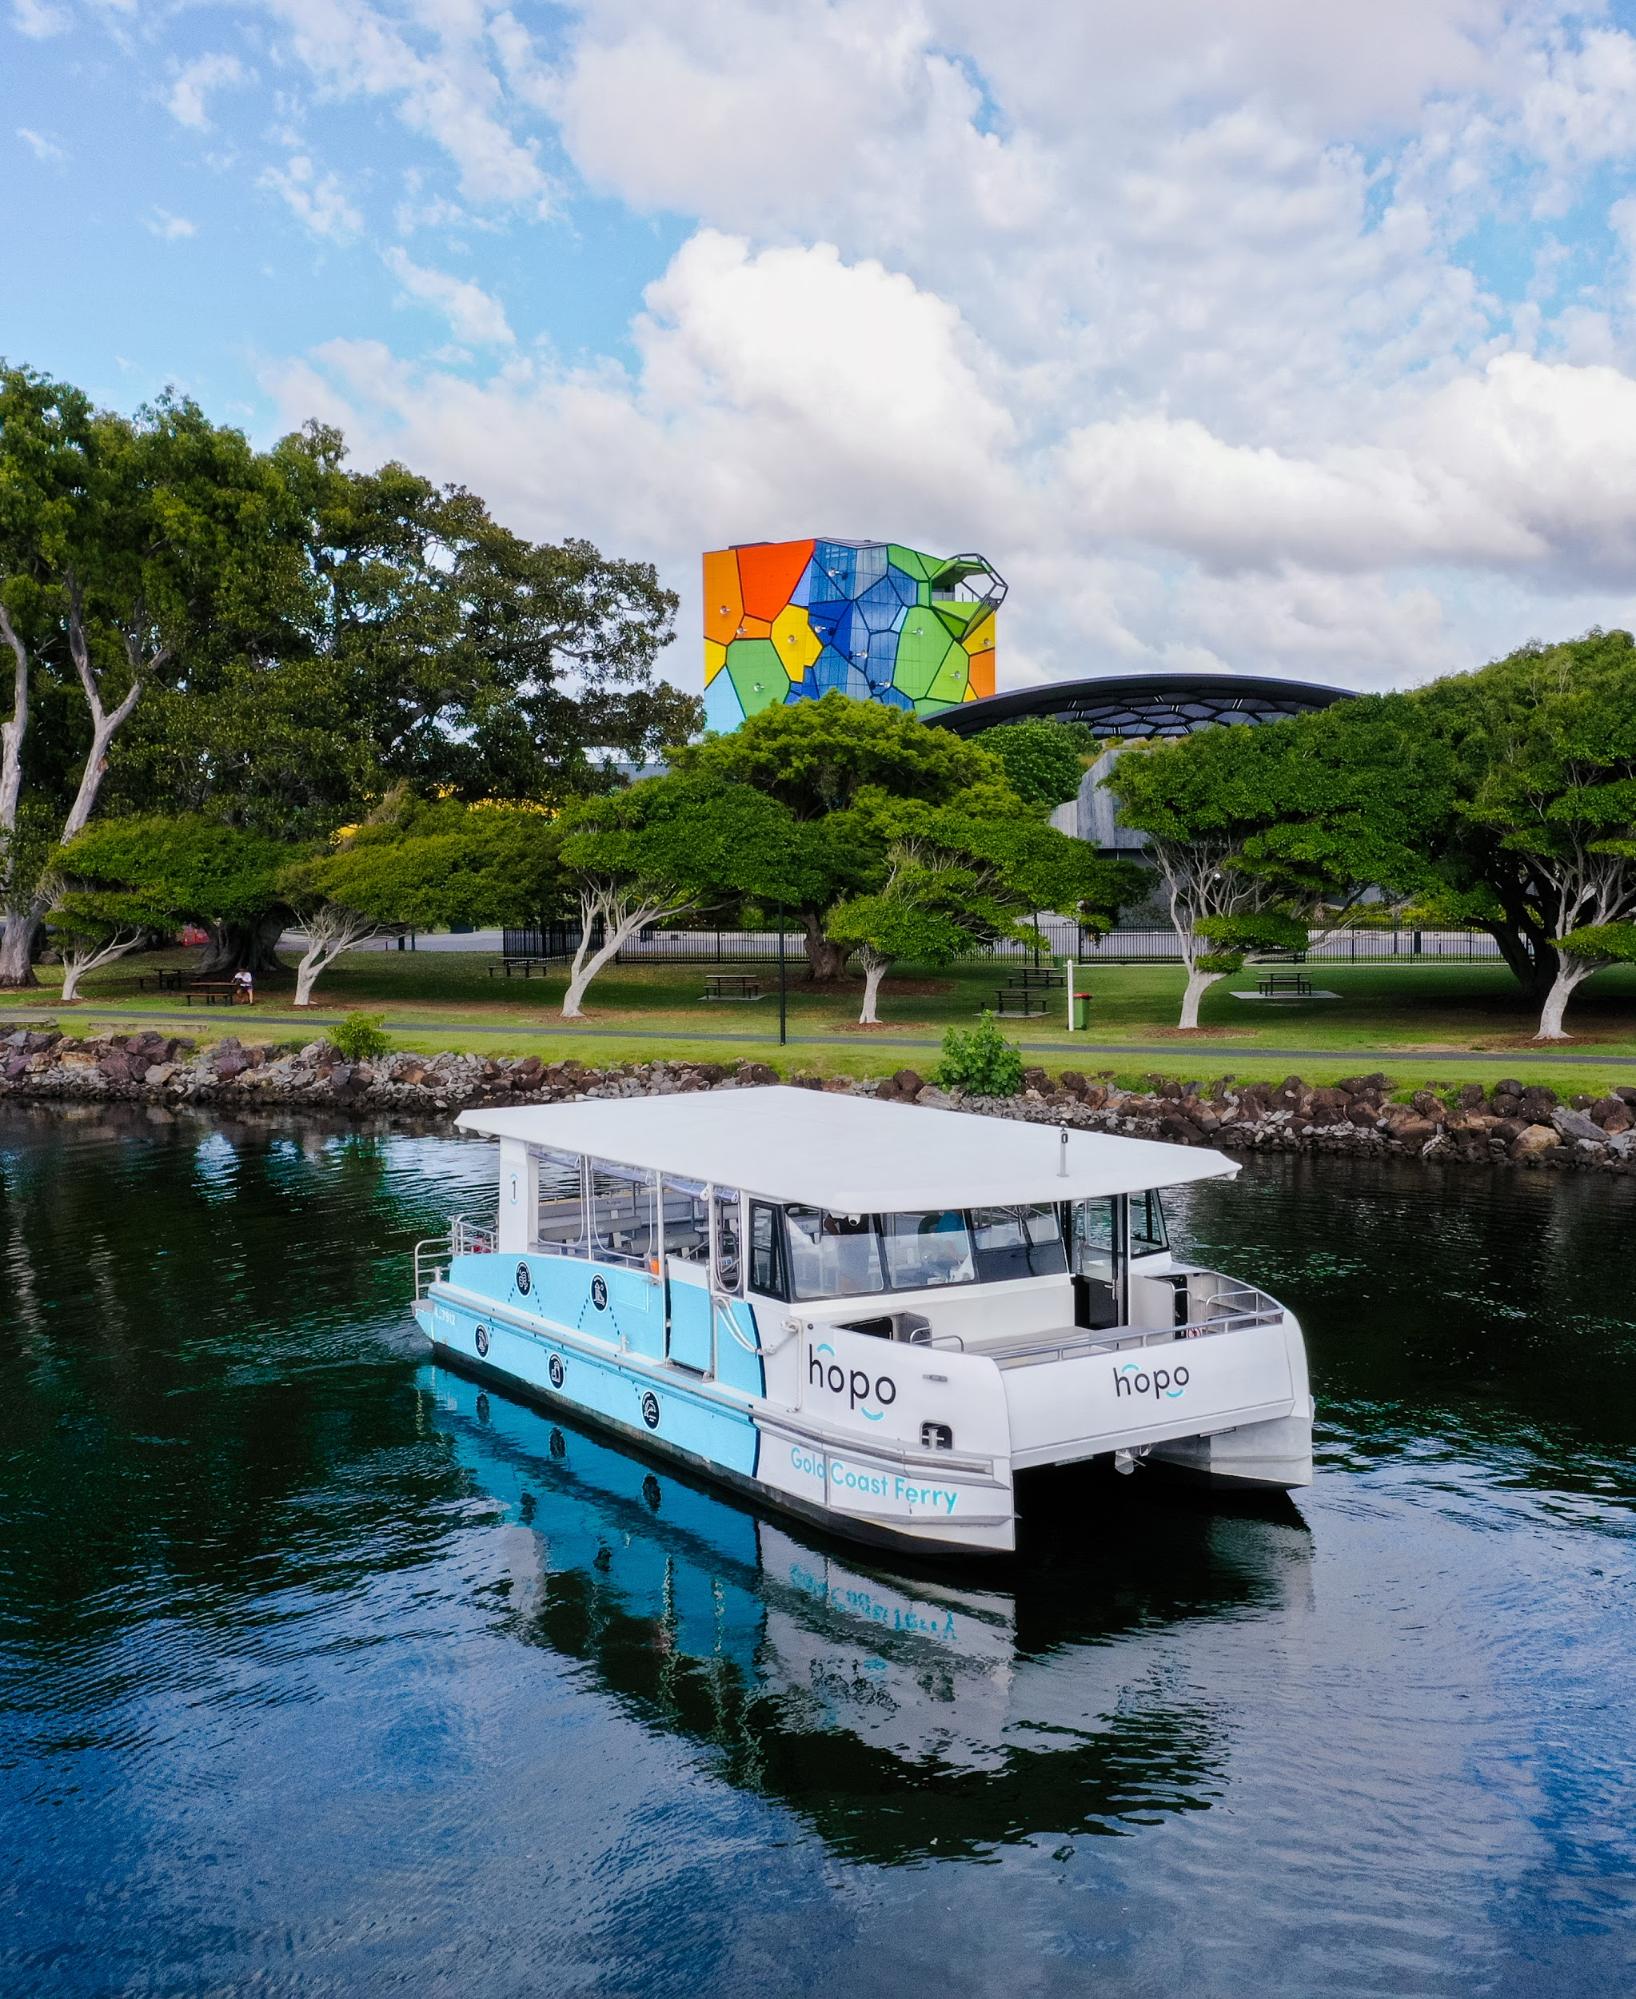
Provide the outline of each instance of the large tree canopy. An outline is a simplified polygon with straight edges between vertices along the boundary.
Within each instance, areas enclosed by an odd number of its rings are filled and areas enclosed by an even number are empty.
[[[1450,677],[1400,699],[1412,713],[1414,732],[1445,747],[1452,772],[1435,838],[1436,886],[1428,907],[1488,929],[1526,990],[1541,1009],[1541,1038],[1561,1038],[1563,1012],[1574,987],[1609,958],[1584,948],[1564,950],[1575,933],[1630,920],[1636,909],[1636,647],[1629,633],[1592,631],[1579,640],[1547,646],[1534,643],[1473,673]]]
[[[872,891],[884,879],[888,838],[873,820],[848,811],[865,791],[932,805],[947,803],[977,785],[1004,781],[1000,766],[984,749],[903,712],[830,692],[820,699],[762,710],[729,735],[713,737],[677,752],[672,761],[676,772],[752,788],[779,805],[800,830],[791,867],[792,893],[788,901],[806,932],[809,977],[837,978],[845,967],[846,948],[827,934],[828,916],[844,898]]]
[[[80,392],[24,369],[0,366],[0,639],[11,656],[11,713],[0,727],[0,902],[5,914],[0,985],[30,984],[34,941],[49,898],[52,847],[72,841],[97,810],[111,765],[138,704],[179,683],[200,650],[276,649],[289,635],[280,618],[300,596],[300,548],[289,497],[239,433],[212,425],[192,403],[167,396],[131,420],[96,410]]]
[[[1373,886],[1403,892],[1430,880],[1429,841],[1446,805],[1442,752],[1417,738],[1402,707],[1387,699],[1363,699],[1262,727],[1216,727],[1182,739],[1137,746],[1120,757],[1104,781],[1119,802],[1121,822],[1144,832],[1167,897],[1187,974],[1179,1026],[1197,1027],[1199,999],[1214,981],[1238,969],[1248,951],[1304,949],[1310,924],[1324,906],[1347,906]]]
[[[261,452],[184,400],[168,397],[130,419],[97,410],[79,391],[22,369],[0,367],[0,652],[11,678],[9,712],[0,704],[0,895],[7,917],[0,982],[28,983],[52,847],[73,838],[100,804],[136,816],[176,811],[302,840],[362,819],[397,785],[461,799],[509,797],[552,803],[613,781],[600,751],[644,759],[697,727],[698,702],[655,678],[655,658],[671,635],[676,601],[649,565],[606,557],[584,540],[535,545],[495,522],[475,494],[437,486],[395,463],[369,472],[350,468],[338,433],[316,425]],[[243,928],[222,934],[216,965],[253,961],[269,940]]]

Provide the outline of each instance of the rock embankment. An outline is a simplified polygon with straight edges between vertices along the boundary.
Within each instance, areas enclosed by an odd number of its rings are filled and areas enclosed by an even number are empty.
[[[949,1095],[906,1068],[883,1080],[794,1079],[811,1087],[947,1107],[957,1102],[983,1113],[1223,1148],[1413,1157],[1446,1163],[1564,1168],[1636,1175],[1636,1086],[1564,1101],[1550,1088],[1503,1079],[1489,1091],[1476,1081],[1442,1094],[1426,1089],[1397,1102],[1388,1076],[1377,1073],[1315,1088],[1294,1075],[1280,1083],[1186,1082],[1152,1078],[1143,1090],[1123,1090],[1110,1077],[1028,1070],[1021,1094],[996,1100]],[[50,1029],[22,1029],[0,1038],[0,1097],[126,1100],[168,1105],[309,1106],[350,1112],[437,1114],[474,1106],[734,1088],[779,1080],[768,1065],[660,1061],[603,1069],[530,1057],[396,1054],[353,1063],[321,1039],[300,1047],[245,1044],[231,1036],[201,1051],[190,1041],[149,1032],[81,1040]]]

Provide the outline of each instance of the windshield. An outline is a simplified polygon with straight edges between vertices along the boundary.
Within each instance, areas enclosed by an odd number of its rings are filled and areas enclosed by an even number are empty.
[[[1045,1204],[967,1211],[947,1209],[851,1217],[796,1204],[786,1209],[790,1295],[799,1301],[897,1291],[916,1291],[965,1283],[1066,1274],[1067,1262],[1056,1207]]]

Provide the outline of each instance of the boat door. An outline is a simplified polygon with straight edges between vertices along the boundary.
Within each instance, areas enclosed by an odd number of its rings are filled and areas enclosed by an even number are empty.
[[[709,1189],[702,1183],[666,1175],[661,1181],[666,1317],[666,1358],[703,1375],[713,1371],[712,1316],[710,1281],[710,1218]]]
[[[1099,1330],[1128,1323],[1128,1197],[1112,1196],[1076,1202],[1072,1208],[1070,1265],[1075,1301],[1075,1325]]]

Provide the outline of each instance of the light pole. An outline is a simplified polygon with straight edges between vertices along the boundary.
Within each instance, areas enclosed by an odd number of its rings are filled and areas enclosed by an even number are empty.
[[[779,1045],[784,1046],[787,1042],[787,971],[786,967],[785,906],[781,901],[778,908],[778,980],[779,1002]]]

